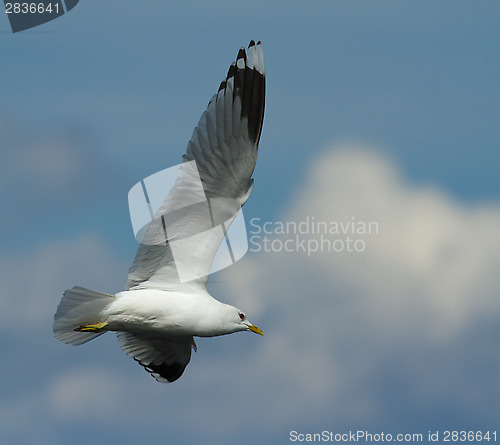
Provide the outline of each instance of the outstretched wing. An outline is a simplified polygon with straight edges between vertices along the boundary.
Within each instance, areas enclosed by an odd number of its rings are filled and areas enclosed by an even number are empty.
[[[180,378],[191,358],[191,349],[197,350],[193,337],[162,337],[137,334],[122,332],[118,332],[117,336],[121,344],[122,349],[131,357],[143,366],[157,381],[170,383],[175,381]]]
[[[259,141],[263,123],[265,96],[265,76],[262,46],[251,41],[247,50],[241,48],[236,60],[230,67],[226,78],[220,85],[218,92],[213,96],[194,131],[184,156],[177,180],[148,226],[130,270],[126,287],[174,289],[188,282],[196,286],[205,286],[212,262],[226,231],[249,196],[253,182],[251,177],[255,166]]]

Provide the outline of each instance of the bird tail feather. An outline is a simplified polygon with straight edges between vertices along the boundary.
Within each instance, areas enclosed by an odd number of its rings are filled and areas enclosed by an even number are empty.
[[[102,312],[115,298],[115,296],[98,292],[77,286],[65,291],[54,316],[54,321],[53,328],[54,336],[62,342],[74,345],[79,345],[87,342],[106,332],[106,330],[100,330],[96,329],[92,330],[85,329],[77,330],[89,326],[105,326]]]

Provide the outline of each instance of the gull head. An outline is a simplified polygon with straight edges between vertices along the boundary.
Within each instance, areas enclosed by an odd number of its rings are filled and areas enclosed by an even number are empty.
[[[227,310],[225,323],[231,330],[231,332],[250,331],[263,336],[263,331],[259,328],[251,323],[247,318],[244,312],[232,306],[227,305]]]
[[[207,306],[205,299],[205,304],[197,304],[197,314],[190,313],[189,320],[184,323],[194,322],[192,335],[203,337],[210,337],[230,334],[242,331],[250,331],[263,336],[262,330],[250,322],[246,317],[245,313],[235,307],[218,301],[212,298]]]

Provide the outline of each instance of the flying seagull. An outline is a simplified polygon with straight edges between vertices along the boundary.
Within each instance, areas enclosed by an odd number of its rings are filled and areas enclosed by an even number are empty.
[[[182,375],[191,357],[191,350],[197,350],[193,336],[212,337],[243,331],[250,331],[262,335],[262,331],[251,323],[242,311],[230,305],[219,302],[208,293],[206,285],[212,262],[229,226],[252,191],[254,170],[263,121],[265,97],[265,75],[262,45],[251,41],[247,49],[241,48],[216,94],[212,97],[189,142],[175,183],[171,190],[165,190],[166,197],[145,230],[129,273],[125,290],[114,295],[106,294],[80,287],[66,290],[54,316],[53,332],[56,338],[68,344],[81,345],[109,331],[115,331],[124,351],[138,362],[160,382],[174,382]]]

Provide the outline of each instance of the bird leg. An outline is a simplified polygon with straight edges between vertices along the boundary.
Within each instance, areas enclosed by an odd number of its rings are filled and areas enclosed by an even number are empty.
[[[90,332],[97,333],[103,331],[105,327],[108,323],[104,322],[99,322],[101,323],[91,324],[80,326],[74,329],[74,331],[79,332]]]

